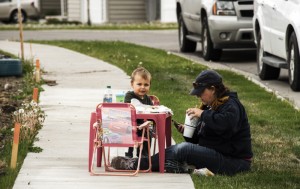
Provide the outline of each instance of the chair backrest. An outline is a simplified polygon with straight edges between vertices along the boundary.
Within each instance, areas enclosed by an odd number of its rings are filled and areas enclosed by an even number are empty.
[[[137,139],[136,130],[137,123],[136,125],[136,111],[133,105],[129,103],[103,103],[98,105],[96,110],[98,119],[101,120],[102,126],[102,134],[103,132],[102,140],[102,144],[106,146],[133,146]]]
[[[154,95],[149,95],[149,97],[151,100],[154,106],[155,105],[160,105],[160,102],[158,97]]]

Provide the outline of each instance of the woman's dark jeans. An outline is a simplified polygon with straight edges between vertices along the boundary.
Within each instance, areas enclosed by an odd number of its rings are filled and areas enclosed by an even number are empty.
[[[197,170],[198,169],[203,168],[207,168],[211,171],[216,174],[220,174],[233,175],[237,173],[250,170],[251,162],[246,160],[227,157],[215,151],[215,150],[187,142],[184,142],[179,144],[173,145],[165,149],[165,170],[168,172],[182,172],[182,166],[184,163],[195,166]],[[152,171],[156,172],[159,171],[159,158],[158,154],[152,155]],[[140,169],[148,169],[148,158],[142,158]]]

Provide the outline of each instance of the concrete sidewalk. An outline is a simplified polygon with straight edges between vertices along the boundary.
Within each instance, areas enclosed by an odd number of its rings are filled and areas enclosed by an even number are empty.
[[[130,89],[130,83],[129,76],[118,68],[102,61],[73,51],[57,47],[45,45],[32,44],[32,52],[30,52],[30,46],[26,43],[24,47],[26,58],[40,59],[41,66],[47,73],[42,76],[46,79],[55,80],[59,84],[55,86],[43,86],[45,91],[41,93],[40,100],[40,104],[47,116],[43,127],[38,134],[38,141],[34,144],[44,150],[40,153],[29,153],[26,158],[14,186],[15,189],[34,188],[40,189],[49,188],[62,188],[66,189],[71,188],[107,188],[111,189],[142,188],[156,188],[189,189],[194,187],[191,177],[187,174],[168,174],[150,173],[140,174],[136,177],[90,176],[88,169],[88,151],[89,125],[90,113],[95,110],[96,105],[102,101],[104,89],[107,85],[111,85],[113,89],[124,90]],[[16,42],[0,41],[0,48],[5,51],[9,52],[16,55],[20,55],[20,44]],[[119,152],[119,156],[124,153]]]

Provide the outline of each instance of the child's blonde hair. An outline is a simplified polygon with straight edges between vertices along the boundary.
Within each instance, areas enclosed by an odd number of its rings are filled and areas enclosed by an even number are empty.
[[[143,79],[151,81],[151,75],[149,71],[143,67],[139,67],[137,68],[132,72],[131,77],[131,83],[134,81],[134,77],[137,75],[141,76]]]

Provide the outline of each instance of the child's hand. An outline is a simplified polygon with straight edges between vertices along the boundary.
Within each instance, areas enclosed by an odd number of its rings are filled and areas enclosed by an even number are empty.
[[[137,129],[141,130],[146,127],[150,126],[152,123],[151,121],[147,121],[145,122],[136,128],[139,128]]]

